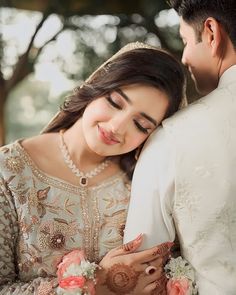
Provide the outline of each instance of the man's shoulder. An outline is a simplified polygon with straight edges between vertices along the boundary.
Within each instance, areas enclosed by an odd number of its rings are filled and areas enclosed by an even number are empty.
[[[163,127],[166,128],[170,127],[184,123],[186,124],[189,122],[201,119],[208,119],[211,113],[214,113],[215,109],[220,108],[222,103],[224,99],[223,96],[225,97],[226,95],[225,89],[220,89],[218,88],[213,91],[207,95],[202,97],[194,102],[185,107],[177,112],[171,117],[166,119],[163,123]]]

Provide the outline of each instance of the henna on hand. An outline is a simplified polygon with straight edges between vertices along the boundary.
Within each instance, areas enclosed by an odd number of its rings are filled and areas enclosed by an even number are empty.
[[[132,292],[135,288],[137,284],[139,276],[141,272],[136,271],[131,267],[127,265],[123,264],[115,264],[110,268],[109,268],[106,276],[106,280],[104,284],[106,285],[108,289],[116,294],[123,295],[121,294],[126,294]]]
[[[166,276],[164,273],[160,278],[155,281],[156,285],[155,289],[153,290],[152,295],[157,294],[155,295],[159,294],[163,294],[163,291],[165,295],[165,293],[167,281],[168,281]]]
[[[143,235],[141,234],[139,234],[134,240],[122,245],[123,246],[121,246],[123,250],[127,252],[131,251],[141,242],[142,238]]]
[[[122,245],[122,249],[127,252],[131,251],[133,249],[134,245],[134,244],[133,241],[129,242],[125,244]]]
[[[172,242],[168,242],[157,246],[152,255],[155,256],[164,256],[168,255],[168,252],[169,254],[171,248],[173,245],[173,243]]]

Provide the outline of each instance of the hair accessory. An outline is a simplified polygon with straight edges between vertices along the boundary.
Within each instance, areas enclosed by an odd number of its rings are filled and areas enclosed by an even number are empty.
[[[121,55],[127,52],[138,49],[144,49],[161,50],[161,48],[157,47],[144,43],[138,41],[136,42],[132,42],[127,44],[123,47],[111,57],[107,60],[100,66],[86,79],[85,84],[90,82],[97,73],[99,71],[103,68],[106,70],[106,69],[109,69],[109,63],[111,62]],[[83,85],[80,86],[83,87]],[[108,68],[107,67],[108,65]]]
[[[59,146],[63,156],[64,160],[64,161],[74,174],[78,177],[79,177],[79,182],[80,186],[84,187],[88,185],[88,179],[90,179],[96,176],[101,172],[109,165],[111,161],[107,159],[92,170],[86,173],[83,172],[78,169],[74,163],[71,158],[67,147],[65,143],[63,135],[64,131],[62,130],[61,129],[59,133],[60,137],[60,142]]]
[[[94,77],[100,70],[109,71],[110,63],[121,55],[127,52],[139,49],[148,49],[162,51],[166,53],[167,54],[169,54],[169,52],[165,50],[160,47],[156,47],[142,42],[136,41],[137,42],[132,42],[127,44],[124,46],[117,52],[107,60],[92,73],[79,88],[81,88],[92,81]],[[187,106],[188,104],[186,96],[184,96],[180,105],[179,109],[181,109]],[[186,91],[186,82],[185,85],[185,89],[184,94]],[[79,89],[77,88],[76,87],[75,92]]]

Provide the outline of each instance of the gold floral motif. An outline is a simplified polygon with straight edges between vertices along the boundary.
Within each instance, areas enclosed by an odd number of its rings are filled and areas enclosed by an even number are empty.
[[[113,226],[119,231],[120,225],[125,223],[126,220],[127,210],[123,209],[122,210],[116,211],[110,215],[106,214],[104,214],[104,222],[103,226],[106,225],[110,227],[114,227]]]
[[[53,290],[53,286],[52,282],[48,281],[50,282],[45,281],[43,282],[41,282],[39,286],[37,292],[38,290],[37,294],[40,295],[52,295],[56,294]]]
[[[20,204],[22,205],[26,203],[27,199],[27,197],[26,196],[22,194],[23,195],[19,195],[18,199]]]
[[[10,150],[7,146],[4,146],[0,147],[0,152],[4,152],[2,153],[7,154]]]
[[[24,235],[28,236],[29,234],[32,230],[32,224],[27,222],[27,219],[24,217],[20,216],[19,224],[20,232],[21,233]]]
[[[37,191],[37,196],[38,200],[45,200],[47,197],[48,193],[50,189],[49,185],[47,188],[40,190]]]
[[[113,198],[111,194],[108,199],[108,197],[103,198],[103,200],[107,203],[106,208],[107,209],[109,209],[116,206],[118,209],[119,205],[127,205],[129,202],[130,197],[128,196],[126,196],[120,199],[114,198]]]
[[[40,222],[39,218],[35,215],[34,215],[32,216],[31,217],[31,221],[33,225],[35,225],[39,223]]]
[[[61,249],[65,247],[67,240],[71,237],[70,232],[71,234],[71,226],[73,229],[74,225],[75,224],[68,224],[56,221],[48,221],[46,222],[41,224],[39,228],[38,238],[39,246],[40,250],[51,249]]]
[[[28,195],[28,203],[30,207],[37,207],[39,203],[37,196],[37,192],[35,188],[36,187],[31,187],[33,188],[30,188]]]
[[[58,249],[62,248],[65,244],[65,237],[62,233],[58,232],[60,233],[55,233],[51,236],[50,237],[49,244],[50,248],[54,249]]]
[[[10,156],[6,158],[5,163],[5,167],[10,171],[13,173],[21,173],[24,168],[24,163],[20,157],[18,156]]]

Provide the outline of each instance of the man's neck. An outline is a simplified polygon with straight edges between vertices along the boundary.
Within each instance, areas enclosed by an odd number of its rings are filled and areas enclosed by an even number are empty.
[[[228,42],[227,47],[227,51],[226,49],[225,55],[223,59],[219,74],[220,78],[224,72],[231,67],[231,66],[236,65],[236,51],[231,42]]]

